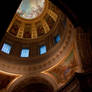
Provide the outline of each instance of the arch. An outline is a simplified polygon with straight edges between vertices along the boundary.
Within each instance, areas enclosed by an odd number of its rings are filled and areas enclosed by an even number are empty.
[[[25,76],[25,75],[16,80],[14,83],[9,86],[7,90],[9,91],[7,92],[12,92],[14,90],[18,89],[20,87],[21,88],[26,86],[27,85],[38,83],[41,83],[47,85],[53,89],[53,92],[55,92],[57,89],[57,83],[53,80],[55,79],[53,79],[47,75],[40,73],[41,74],[36,74],[30,75],[26,76],[28,75]]]

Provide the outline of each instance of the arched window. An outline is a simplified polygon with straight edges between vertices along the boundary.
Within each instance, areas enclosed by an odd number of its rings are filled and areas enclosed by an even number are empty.
[[[18,15],[26,19],[33,19],[37,17],[43,12],[45,5],[45,0],[22,0],[22,4],[21,2],[20,6],[17,11]]]

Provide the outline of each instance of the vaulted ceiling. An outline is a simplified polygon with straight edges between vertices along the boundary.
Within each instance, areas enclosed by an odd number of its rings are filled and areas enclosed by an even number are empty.
[[[75,21],[76,19],[78,23],[77,24],[79,23],[82,24],[83,27],[88,28],[88,27],[91,28],[91,12],[90,14],[91,10],[91,4],[90,2],[92,1],[87,0],[83,1],[85,0],[50,0],[57,5],[59,7],[67,14],[68,14],[68,15],[72,20],[72,21],[76,23]],[[13,17],[17,9],[18,8],[21,1],[22,0],[7,0],[9,1],[4,1],[0,2],[0,13],[1,11],[0,16],[0,41],[5,33],[6,29],[7,29],[9,24]],[[62,3],[63,1],[63,5]]]
[[[87,1],[73,0],[50,0],[59,7],[70,19],[76,28],[78,25],[82,25],[80,26],[84,27],[85,30],[90,30],[92,29],[91,26],[91,18],[90,20],[91,16],[90,13],[91,9],[89,3],[91,3]],[[0,15],[0,23],[1,21],[0,26],[0,43],[1,41],[1,40],[5,33],[7,28],[8,28],[9,25],[17,9],[18,8],[21,1],[22,0],[10,0],[6,2],[4,1],[3,0],[0,4],[1,4],[0,7],[1,12]],[[48,72],[54,74],[53,70],[54,71],[58,74],[56,75],[59,75],[59,73],[62,74],[60,73],[62,72],[57,73],[57,71],[60,69],[58,68],[57,68],[54,70],[54,69]],[[72,53],[72,57],[75,62],[75,57],[74,59],[73,55]],[[74,65],[72,66],[76,66],[76,64],[72,62]],[[60,65],[59,67],[62,68],[60,67],[64,67]],[[1,73],[1,77],[3,76]],[[5,85],[7,84],[9,83],[5,83]],[[12,78],[11,76],[10,81]],[[5,78],[3,79],[6,79],[6,76]],[[71,63],[70,64],[71,66]],[[8,78],[8,75],[7,77]],[[59,81],[59,78],[58,79]]]

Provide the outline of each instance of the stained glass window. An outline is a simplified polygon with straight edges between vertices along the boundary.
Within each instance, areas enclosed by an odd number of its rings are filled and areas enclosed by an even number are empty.
[[[29,57],[29,49],[22,49],[21,53],[21,57]]]
[[[46,46],[44,45],[40,47],[40,55],[45,54],[47,51]]]
[[[60,39],[60,35],[57,35],[55,38],[55,43],[58,43],[59,42],[61,38]]]
[[[9,54],[11,50],[11,45],[10,45],[6,43],[4,43],[2,47],[1,51],[7,54]]]

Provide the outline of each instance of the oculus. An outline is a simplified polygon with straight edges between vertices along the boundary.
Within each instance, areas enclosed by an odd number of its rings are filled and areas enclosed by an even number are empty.
[[[45,4],[45,0],[22,0],[22,1],[17,11],[17,14],[21,17],[25,19],[33,19],[37,17],[43,12]]]

